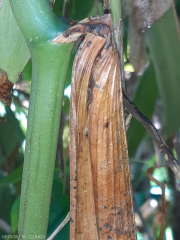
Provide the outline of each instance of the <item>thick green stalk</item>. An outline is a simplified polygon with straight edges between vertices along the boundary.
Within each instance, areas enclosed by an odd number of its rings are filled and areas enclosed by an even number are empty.
[[[42,235],[46,236],[49,213],[49,209],[55,160],[58,134],[64,87],[68,65],[69,63],[72,45],[68,44],[61,45],[49,42],[67,27],[63,22],[54,15],[45,0],[32,1],[26,0],[19,1],[17,0],[10,0],[11,5],[17,22],[27,42],[31,52],[33,65],[32,82],[28,120],[28,126],[26,140],[25,163],[24,161],[23,178],[20,208],[19,229],[19,233],[24,239],[28,239],[32,235],[36,240],[35,235],[39,236]]]

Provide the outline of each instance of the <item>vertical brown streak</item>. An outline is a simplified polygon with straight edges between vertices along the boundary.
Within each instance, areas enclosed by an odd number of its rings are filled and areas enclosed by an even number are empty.
[[[114,99],[116,102],[117,98],[117,83],[119,83],[115,80],[116,78],[116,62],[114,61],[113,54],[110,54],[110,56],[113,60],[110,73],[112,73],[112,79],[109,75],[108,80],[108,98],[107,96],[108,102],[108,109],[111,114],[109,116],[109,120],[108,118],[109,125],[108,129],[110,134],[108,137],[110,140],[109,144],[112,144],[111,146],[109,145],[110,155],[112,164],[110,164],[112,169],[112,174],[110,175],[112,183],[110,187],[112,190],[110,188],[108,191],[110,190],[110,194],[111,198],[112,198],[111,203],[109,206],[109,217],[111,221],[110,222],[110,227],[113,231],[112,237],[116,239],[118,238],[118,232],[114,229],[116,229],[117,218],[112,216],[114,215],[112,214],[116,214],[117,210],[116,205],[117,200],[116,187],[116,178],[115,180],[116,172],[115,173],[116,166],[115,161],[115,156],[117,156],[117,145],[116,136],[115,136],[117,131],[116,124],[116,118],[115,120],[116,115],[114,107]],[[114,127],[115,124],[115,129]]]
[[[180,42],[180,29],[179,20],[176,12],[176,8],[174,2],[174,0],[171,0],[172,4],[172,7],[175,21],[177,31],[179,39]]]
[[[104,154],[105,155],[104,150],[103,142],[102,142],[104,138],[102,134],[101,128],[104,127],[105,123],[101,123],[99,119],[103,118],[102,117],[101,114],[103,114],[108,111],[106,111],[103,105],[103,101],[107,101],[107,99],[102,99],[103,94],[102,93],[102,86],[104,86],[107,80],[105,80],[106,76],[102,75],[105,73],[100,68],[97,72],[93,72],[94,79],[98,79],[100,81],[95,81],[95,85],[96,85],[93,91],[94,99],[94,100],[90,105],[89,112],[88,110],[89,120],[89,136],[90,140],[91,158],[92,166],[93,170],[92,175],[93,173],[93,184],[95,195],[96,209],[96,213],[98,216],[97,218],[99,223],[99,215],[100,215],[102,211],[99,207],[101,207],[99,203],[100,201],[101,196],[101,192],[104,188],[101,186],[99,186],[99,180],[102,181],[102,179],[100,179],[105,175],[103,174],[101,178],[101,172],[104,170],[104,168],[102,156],[102,150]],[[104,61],[102,60],[104,59],[99,59],[99,65],[103,68],[107,69],[110,63],[108,60]],[[95,71],[97,68],[96,64],[95,63],[94,67]],[[98,143],[98,139],[101,139],[100,143]],[[107,58],[105,54],[105,58]],[[99,169],[102,168],[102,170]]]
[[[97,225],[100,230],[99,233],[99,239],[107,239],[109,238],[127,240],[128,239],[136,239],[135,225],[134,223],[133,208],[131,184],[128,158],[127,153],[127,146],[124,122],[123,107],[121,92],[121,83],[120,70],[118,66],[119,62],[117,53],[111,48],[109,48],[105,55],[94,65],[92,72],[96,87],[93,89],[94,101],[90,104],[88,112],[90,147],[92,168],[96,169],[93,173],[93,185],[95,196],[97,219],[99,223]],[[96,194],[98,198],[96,200]]]
[[[70,238],[71,240],[75,239],[76,218],[77,201],[76,196],[77,198],[77,155],[76,142],[77,137],[76,133],[77,129],[77,121],[76,104],[76,100],[75,81],[74,74],[75,76],[76,63],[78,56],[78,54],[75,58],[72,72],[71,91],[71,98],[70,109],[71,107],[70,116],[70,215],[71,213],[70,220]]]
[[[77,167],[78,163],[77,160],[78,156],[77,151],[78,153],[77,144],[77,138],[78,140],[77,131],[77,125],[80,123],[77,123],[77,115],[78,97],[78,93],[80,85],[82,81],[82,76],[81,78],[82,73],[80,71],[79,75],[76,74],[80,67],[80,70],[83,70],[82,66],[78,63],[81,61],[81,52],[82,54],[81,48],[83,48],[84,44],[85,43],[83,43],[77,53],[74,61],[72,73],[71,92],[71,108],[70,127],[70,160],[71,158],[70,165],[70,190],[71,188],[70,203],[71,220],[70,229],[70,237],[71,239],[75,239],[75,231],[77,223],[76,214],[77,216],[77,186],[78,188],[77,180],[78,182],[77,175]]]
[[[121,78],[120,80],[119,78],[119,82],[117,78],[119,75],[118,68],[116,68],[117,63],[115,59],[115,64],[114,69],[116,69],[115,76],[113,76],[113,79],[116,79],[114,88],[116,89],[116,94],[113,94],[113,110],[114,114],[113,118],[115,122],[115,128],[114,132],[116,135],[115,144],[117,145],[117,149],[115,154],[114,157],[114,167],[115,173],[114,171],[115,191],[114,195],[115,203],[115,212],[116,216],[115,219],[115,223],[114,228],[116,229],[117,235],[117,240],[119,235],[124,240],[121,228],[122,222],[121,216],[122,214],[120,210],[122,200],[121,197],[122,193],[121,188],[121,184],[119,173],[119,163],[121,159],[121,154],[122,150],[121,148],[121,144],[119,141],[120,136],[119,135],[119,127],[120,121],[118,108],[119,108],[121,103],[118,100],[120,99],[117,93],[121,90],[119,85],[120,85]],[[122,172],[120,174],[121,175],[124,173]]]
[[[120,133],[119,131],[120,137],[120,144],[119,142],[120,149],[119,156],[121,156],[122,164],[122,171],[119,176],[120,178],[122,173],[123,174],[124,180],[124,194],[120,195],[123,200],[122,203],[124,200],[126,210],[123,211],[123,208],[122,210],[126,216],[125,217],[123,221],[124,221],[126,225],[126,221],[127,223],[128,224],[123,227],[127,229],[126,230],[127,235],[125,238],[126,240],[128,235],[131,239],[133,239],[133,236],[136,236],[135,233],[134,219],[133,212],[133,202],[132,198],[131,181],[130,176],[129,163],[127,151],[127,145],[125,129],[124,120],[124,114],[123,107],[122,94],[117,98],[120,99],[119,110],[119,125],[118,129],[120,129]],[[121,69],[117,68],[117,79],[119,75],[120,77],[120,70]],[[132,234],[129,224],[128,225],[129,220],[131,224],[131,228],[132,228],[134,232]],[[122,93],[122,90],[120,86],[119,92]],[[123,183],[119,183],[122,184],[123,186]],[[117,62],[118,64],[118,59]],[[120,78],[119,81],[120,83]]]
[[[114,137],[116,130],[115,128],[113,132],[113,129],[115,113],[113,107],[113,103],[112,90],[115,95],[116,95],[114,86],[109,82],[108,91],[108,96],[107,100],[108,104],[107,111],[109,111],[111,114],[108,119],[109,126],[108,127],[108,132],[109,132],[108,136],[107,136],[110,141],[109,144],[109,153],[110,153],[108,157],[109,162],[108,166],[111,167],[111,173],[109,173],[109,180],[110,178],[112,182],[110,186],[110,189],[108,189],[109,194],[108,199],[112,198],[111,199],[111,203],[109,205],[109,214],[108,214],[110,219],[109,226],[110,224],[109,228],[115,229],[115,218],[113,218],[112,213],[112,208],[116,206],[115,201],[116,196],[115,193],[115,179],[114,170],[115,166],[114,161],[114,157],[116,154],[114,150],[116,146],[116,144],[114,141]],[[112,237],[114,237],[116,240],[117,238],[117,232],[113,232]],[[114,66],[112,65],[112,71],[114,70]],[[116,85],[116,82],[113,82],[113,84],[115,83]],[[109,88],[110,86],[110,90]]]
[[[98,42],[97,37],[92,34],[87,34],[87,36],[83,43],[80,47],[81,54],[78,54],[78,58],[76,60],[77,64],[75,63],[74,65],[76,69],[75,80],[75,90],[77,98],[76,100],[77,122],[78,123],[76,131],[77,131],[76,141],[77,151],[77,197],[76,201],[77,207],[74,212],[75,215],[76,225],[72,224],[72,239],[98,239],[96,223],[96,217],[94,203],[94,199],[92,179],[92,171],[91,167],[89,145],[88,138],[85,132],[87,125],[87,108],[86,104],[87,98],[87,90],[92,67],[96,57],[101,49],[105,43],[105,39],[98,36]],[[87,46],[88,42],[92,42]],[[93,230],[95,226],[96,231]],[[89,227],[89,222],[91,224]]]

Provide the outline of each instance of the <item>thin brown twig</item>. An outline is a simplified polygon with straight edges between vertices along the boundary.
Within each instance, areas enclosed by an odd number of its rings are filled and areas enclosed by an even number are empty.
[[[124,103],[125,111],[131,113],[140,123],[143,127],[145,127],[148,132],[156,145],[160,151],[162,155],[166,161],[168,165],[174,173],[179,180],[180,180],[180,166],[177,160],[175,159],[170,151],[162,139],[157,130],[148,118],[140,112],[140,110],[135,106],[133,102],[132,103],[124,92],[123,93],[123,99]]]
[[[69,212],[63,221],[56,229],[50,236],[47,240],[52,240],[58,233],[66,224],[70,219],[70,212]]]
[[[160,182],[152,176],[153,170],[159,167],[152,167],[147,170],[147,175],[149,179],[158,185],[159,185],[162,191],[161,202],[161,204],[159,212],[163,215],[161,222],[159,238],[159,240],[163,240],[164,239],[165,229],[167,217],[166,203],[165,196],[165,188],[164,184]]]

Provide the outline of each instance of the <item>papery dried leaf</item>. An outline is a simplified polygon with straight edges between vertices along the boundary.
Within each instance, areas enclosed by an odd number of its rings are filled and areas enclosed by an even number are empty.
[[[148,28],[149,28],[158,20],[163,16],[170,7],[172,3],[172,0],[134,0],[133,2],[135,14],[135,17],[138,30],[143,31],[144,31]]]
[[[97,226],[99,230],[99,239],[120,239],[125,240],[136,239],[136,234],[134,222],[134,218],[131,185],[128,154],[127,149],[126,135],[124,121],[124,116],[121,81],[121,75],[119,65],[119,60],[117,52],[111,47],[108,50],[104,49],[97,58],[92,70],[92,78],[94,82],[93,95],[94,100],[90,103],[88,113],[88,122],[89,124],[88,131],[90,142],[91,163],[92,167],[93,183],[94,195],[96,211]]]
[[[105,39],[98,37],[98,42],[96,36],[92,34],[88,34],[84,41],[80,46],[75,58],[73,66],[72,74],[71,93],[71,104],[70,127],[70,160],[71,158],[70,167],[70,191],[71,189],[70,204],[71,220],[70,233],[71,239],[75,239],[79,235],[81,231],[85,231],[85,229],[92,230],[87,223],[91,222],[95,224],[95,215],[94,208],[92,204],[93,200],[93,190],[91,170],[90,159],[90,154],[87,133],[85,132],[87,128],[87,91],[89,79],[94,60],[102,47],[105,43]],[[97,239],[97,232],[92,231],[89,236],[88,232],[86,237],[94,239]],[[82,219],[82,212],[84,213],[83,220]],[[91,52],[91,57],[87,58],[90,54]]]
[[[0,101],[1,101],[6,105],[10,105],[12,100],[12,89],[14,85],[14,84],[9,81],[6,73],[2,70],[0,70]]]
[[[105,39],[94,35],[88,34],[84,41],[80,46],[75,58],[72,72],[71,95],[70,136],[70,189],[71,193],[70,200],[70,213],[71,217],[70,234],[71,239],[78,239],[78,236],[81,236],[81,232],[86,232],[83,239],[97,239],[97,231],[94,231],[94,226],[96,223],[95,210],[94,206],[92,178],[90,156],[89,146],[87,134],[87,90],[92,67],[95,59],[100,50],[105,43]],[[92,222],[93,227],[90,225]]]
[[[124,121],[122,95],[120,65],[118,55],[114,47],[114,41],[111,42],[111,30],[112,20],[108,25],[107,29],[107,22],[111,20],[110,15],[107,17],[100,17],[82,20],[82,23],[71,28],[54,40],[65,42],[73,39],[78,33],[82,34],[89,30],[95,34],[88,33],[85,39],[80,46],[76,55],[73,66],[71,90],[72,91],[71,100],[70,131],[70,187],[71,191],[70,202],[70,239],[76,239],[101,240],[108,239],[121,240],[136,239],[136,234],[134,220],[132,195],[126,137]],[[101,32],[102,36],[96,36]],[[96,25],[93,27],[93,20]]]
[[[130,17],[129,18],[129,30],[130,48],[130,61],[133,66],[136,73],[142,73],[145,69],[147,65],[147,58],[146,47],[145,36],[145,32],[139,31],[138,31],[134,14],[132,13]]]

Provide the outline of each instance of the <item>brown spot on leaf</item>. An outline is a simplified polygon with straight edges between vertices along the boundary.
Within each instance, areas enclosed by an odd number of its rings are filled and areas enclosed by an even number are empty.
[[[90,40],[87,44],[87,48],[88,47],[90,46],[92,42]]]
[[[109,235],[108,234],[107,239],[111,239],[113,238]]]
[[[2,101],[5,105],[9,105],[11,104],[12,96],[12,89],[14,85],[14,84],[9,81],[7,75],[5,71],[1,70],[0,71],[0,101]]]
[[[120,229],[115,229],[115,231],[118,235],[120,233]]]
[[[102,57],[101,51],[98,56],[99,58],[103,58]]]
[[[107,223],[105,223],[104,226],[106,228],[108,228],[109,224]]]
[[[109,124],[108,121],[105,125],[105,128],[108,128]]]

